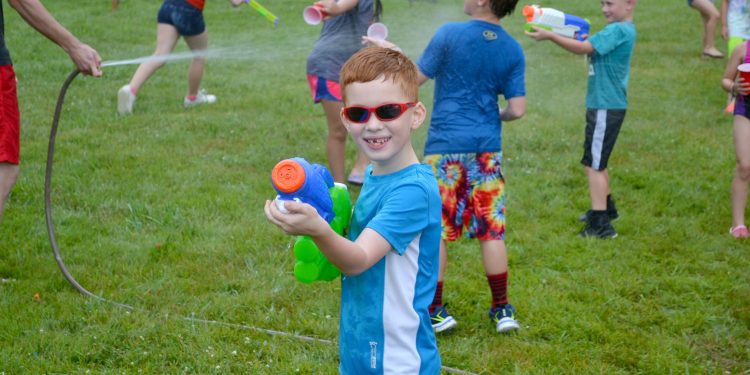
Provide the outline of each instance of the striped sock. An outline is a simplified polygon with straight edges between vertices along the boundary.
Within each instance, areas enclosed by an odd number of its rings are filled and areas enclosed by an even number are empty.
[[[508,303],[507,294],[507,284],[508,272],[494,275],[487,275],[487,279],[491,290],[492,296],[492,308],[504,305]]]
[[[444,303],[442,301],[443,285],[443,281],[438,281],[437,284],[435,293],[434,298],[432,303],[429,307],[429,312],[433,312],[435,308],[440,306]]]

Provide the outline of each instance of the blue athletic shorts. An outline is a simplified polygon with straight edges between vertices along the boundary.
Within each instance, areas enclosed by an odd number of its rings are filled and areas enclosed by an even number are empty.
[[[165,0],[158,13],[157,19],[157,23],[173,25],[181,36],[191,36],[198,35],[204,32],[206,28],[202,11],[181,0]]]

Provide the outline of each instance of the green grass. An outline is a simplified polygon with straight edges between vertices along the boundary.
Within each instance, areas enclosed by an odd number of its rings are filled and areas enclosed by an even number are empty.
[[[52,256],[44,222],[43,185],[49,128],[57,94],[72,65],[65,54],[22,22],[16,13],[6,6],[7,41],[16,65],[22,118],[22,173],[8,203],[0,233],[0,373],[336,373],[337,345],[266,334],[240,325],[337,340],[339,282],[304,285],[293,280],[289,239],[265,220],[261,206],[273,194],[268,173],[278,160],[296,155],[324,163],[325,118],[321,109],[310,102],[304,63],[320,28],[304,25],[300,14],[307,1],[263,2],[283,20],[278,29],[248,8],[232,9],[226,1],[209,2],[205,11],[212,48],[236,47],[232,58],[208,60],[203,85],[220,98],[215,105],[185,110],[180,105],[186,89],[187,61],[170,62],[143,87],[133,116],[116,117],[116,91],[134,73],[135,65],[106,68],[102,79],[78,78],[69,90],[57,141],[52,197],[58,243],[69,270],[84,287],[108,299],[136,307],[131,311],[79,295],[62,276]],[[638,37],[631,71],[629,111],[610,165],[612,185],[622,217],[615,225],[621,236],[612,241],[580,240],[577,216],[589,206],[586,179],[580,166],[586,75],[584,61],[548,43],[537,43],[523,36],[520,11],[503,23],[521,43],[527,56],[527,116],[505,126],[503,137],[508,196],[508,246],[510,254],[510,294],[524,328],[515,336],[497,336],[486,317],[489,294],[476,243],[464,240],[452,247],[444,295],[460,324],[455,332],[438,339],[444,365],[475,373],[742,373],[750,370],[750,248],[726,234],[730,223],[729,187],[734,165],[730,117],[721,112],[727,98],[718,85],[726,62],[700,59],[700,17],[681,2],[640,1],[635,15]],[[115,13],[105,1],[79,0],[74,3],[46,1],[60,21],[110,61],[152,54],[158,1],[124,0]],[[391,38],[415,59],[441,22],[464,19],[460,2],[392,0],[384,3]],[[542,4],[588,18],[595,32],[605,25],[596,0],[549,1]],[[421,88],[422,99],[431,107],[432,83]],[[414,144],[422,149],[426,125],[416,135]],[[224,324],[202,324],[201,318]],[[349,161],[356,150],[349,144]]]

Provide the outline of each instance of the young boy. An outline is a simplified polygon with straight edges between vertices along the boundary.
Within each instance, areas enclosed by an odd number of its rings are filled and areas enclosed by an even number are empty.
[[[464,12],[473,18],[467,22],[445,24],[438,29],[417,64],[420,70],[420,84],[431,78],[435,79],[434,107],[425,148],[425,163],[431,165],[438,181],[443,206],[442,219],[443,228],[440,250],[440,268],[436,290],[430,309],[433,327],[437,333],[456,327],[457,322],[448,312],[442,300],[443,280],[447,259],[446,241],[456,241],[466,226],[468,236],[479,240],[484,267],[492,297],[488,316],[498,332],[510,332],[519,328],[514,309],[507,298],[508,263],[505,242],[505,200],[501,145],[502,122],[518,119],[525,114],[525,62],[522,48],[500,25],[500,20],[515,9],[518,0],[464,0]],[[498,97],[501,93],[509,103],[505,109],[499,110]],[[391,44],[365,38],[365,40],[384,46],[396,47]]]
[[[309,235],[328,259],[343,272],[339,345],[341,374],[440,374],[441,363],[428,311],[437,278],[441,204],[437,184],[429,166],[421,165],[411,144],[411,134],[426,118],[426,109],[418,99],[417,70],[413,63],[401,53],[390,49],[373,47],[360,50],[344,64],[341,74],[342,97],[344,105],[340,115],[347,130],[359,148],[372,163],[366,172],[363,186],[355,206],[348,239],[337,235],[310,205],[290,201],[284,203],[289,214],[282,214],[270,200],[265,203],[265,213],[269,220],[290,235]]]
[[[538,41],[549,40],[573,53],[588,55],[590,61],[588,87],[586,101],[586,126],[583,158],[581,162],[586,168],[592,208],[579,218],[587,223],[580,235],[584,237],[613,238],[618,235],[610,222],[619,216],[610,192],[607,164],[624,119],[627,107],[627,88],[631,58],[636,37],[636,30],[632,21],[636,0],[601,0],[602,11],[609,24],[602,30],[583,41],[567,38],[549,31],[538,28],[525,34]]]

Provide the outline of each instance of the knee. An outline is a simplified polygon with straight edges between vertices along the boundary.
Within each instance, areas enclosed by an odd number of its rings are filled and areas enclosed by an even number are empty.
[[[736,168],[736,173],[737,177],[743,181],[747,181],[750,180],[750,162],[742,163],[744,162],[738,162]]]

